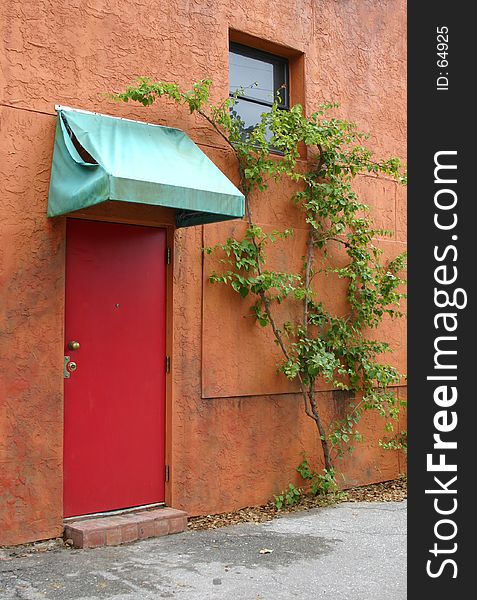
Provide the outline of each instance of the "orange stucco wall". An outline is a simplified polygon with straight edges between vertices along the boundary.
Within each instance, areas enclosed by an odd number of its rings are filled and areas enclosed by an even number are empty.
[[[185,130],[232,180],[236,179],[234,160],[219,138],[201,121],[166,103],[147,108],[116,104],[107,99],[104,92],[119,91],[137,75],[146,75],[187,85],[197,79],[212,76],[216,99],[228,94],[228,41],[230,28],[304,53],[304,97],[307,110],[324,100],[340,101],[340,113],[374,135],[369,141],[379,156],[393,154],[405,158],[405,2],[401,0],[342,1],[338,0],[249,1],[221,0],[152,1],[126,0],[41,0],[33,3],[14,0],[0,5],[0,314],[1,318],[0,459],[0,545],[53,537],[62,532],[63,342],[65,218],[47,220],[46,206],[57,103],[179,127]],[[227,223],[175,231],[174,237],[172,335],[173,370],[170,387],[168,456],[171,467],[169,502],[194,514],[216,512],[267,501],[291,480],[296,481],[295,468],[304,449],[319,464],[319,450],[313,424],[303,416],[302,405],[292,386],[278,376],[266,331],[259,330],[247,316],[246,305],[236,297],[207,283],[211,259],[202,260],[201,246],[222,240],[241,224]],[[381,243],[390,256],[404,249],[406,230],[405,191],[386,179],[362,178],[359,185],[379,224],[395,232],[394,239]],[[367,441],[341,466],[348,484],[390,479],[404,469],[403,457],[375,449],[382,427],[369,415],[361,427]],[[256,220],[265,227],[296,226],[295,257],[277,249],[275,264],[292,265],[302,254],[303,228],[281,188],[271,188],[255,207]],[[395,363],[405,371],[404,324],[386,324],[381,333],[396,347]],[[340,413],[340,395],[324,387],[320,394],[327,417]],[[335,303],[340,284],[330,281],[326,288],[329,302]],[[145,215],[129,213],[125,218],[140,221]],[[113,208],[103,218],[116,218]]]

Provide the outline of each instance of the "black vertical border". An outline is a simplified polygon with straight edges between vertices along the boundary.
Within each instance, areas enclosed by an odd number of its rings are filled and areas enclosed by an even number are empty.
[[[477,96],[473,90],[476,69],[474,45],[477,35],[472,3],[439,1],[429,2],[408,2],[408,162],[409,272],[408,346],[409,404],[408,410],[409,452],[408,599],[429,597],[435,600],[457,598],[456,593],[468,590],[459,597],[473,597],[475,593],[474,574],[477,570],[474,563],[473,533],[475,518],[472,509],[477,504],[470,485],[477,479],[474,474],[477,449],[476,395],[472,379],[477,373],[477,357],[474,280],[477,275],[477,210],[477,192],[471,184],[472,174],[477,172],[477,151],[475,119]],[[457,402],[449,411],[456,410],[458,419],[457,428],[441,438],[457,441],[457,449],[446,451],[446,462],[457,464],[456,494],[426,495],[425,489],[436,489],[435,475],[445,482],[451,478],[451,473],[427,472],[426,455],[435,451],[435,463],[440,452],[433,450],[434,414],[440,409],[434,402],[433,393],[437,383],[426,378],[434,373],[434,342],[437,336],[447,334],[435,328],[434,317],[441,310],[434,306],[434,288],[446,289],[434,282],[434,269],[440,264],[434,257],[434,246],[444,249],[448,244],[455,244],[458,252],[457,261],[446,260],[450,269],[454,264],[458,270],[458,281],[448,288],[450,293],[457,287],[465,289],[469,300],[465,309],[443,309],[457,313],[458,325],[456,332],[446,335],[457,335],[457,357],[450,357],[449,363],[457,361]],[[457,162],[457,184],[450,186],[458,195],[456,230],[440,231],[434,226],[434,194],[440,187],[434,183],[434,154],[443,150],[457,150],[457,156],[446,160]],[[442,498],[442,507],[451,507],[454,496],[459,505],[455,513],[447,516],[457,524],[457,535],[450,541],[437,540],[433,531],[438,520],[447,517],[436,513],[434,503],[436,497]],[[437,67],[437,27],[447,27],[449,31],[448,68]],[[432,560],[431,571],[437,574],[446,558],[453,559],[457,566],[457,578],[452,564],[444,565],[441,575],[432,579],[427,572],[428,561]],[[436,82],[441,72],[449,78],[448,90],[437,90]],[[435,556],[430,552],[436,542],[439,548],[450,550],[457,543],[457,551]],[[452,533],[451,524],[438,529],[444,535]]]

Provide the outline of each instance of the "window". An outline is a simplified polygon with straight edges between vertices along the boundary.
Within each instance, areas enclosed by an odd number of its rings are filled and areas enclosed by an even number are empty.
[[[280,57],[239,44],[231,42],[229,56],[230,95],[235,94],[240,89],[237,101],[233,109],[243,121],[245,134],[250,131],[259,122],[262,113],[271,111],[271,107],[279,91],[280,101],[279,107],[283,109],[289,109],[288,60]]]

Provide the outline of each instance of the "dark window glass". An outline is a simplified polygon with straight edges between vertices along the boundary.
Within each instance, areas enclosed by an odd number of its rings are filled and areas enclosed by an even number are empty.
[[[242,121],[243,130],[243,134],[246,135],[251,132],[260,120],[262,113],[267,113],[271,112],[271,106],[264,105],[255,103],[239,98],[236,102],[232,109],[232,114],[239,117]],[[266,135],[267,139],[269,139],[270,135]]]
[[[239,91],[238,100],[232,110],[244,121],[244,134],[251,130],[259,121],[262,113],[269,112],[278,92],[280,96],[280,108],[289,109],[288,72],[288,60],[238,44],[231,43],[229,57],[230,89],[230,96]]]

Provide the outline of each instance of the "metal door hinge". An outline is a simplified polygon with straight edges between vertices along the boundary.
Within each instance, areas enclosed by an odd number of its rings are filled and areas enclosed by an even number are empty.
[[[169,482],[169,476],[170,474],[169,465],[166,464],[165,467],[165,482]]]
[[[166,249],[166,264],[169,265],[171,264],[171,249],[172,248],[168,247]]]
[[[165,370],[167,374],[169,374],[171,370],[171,360],[170,356],[166,356],[165,363]]]

